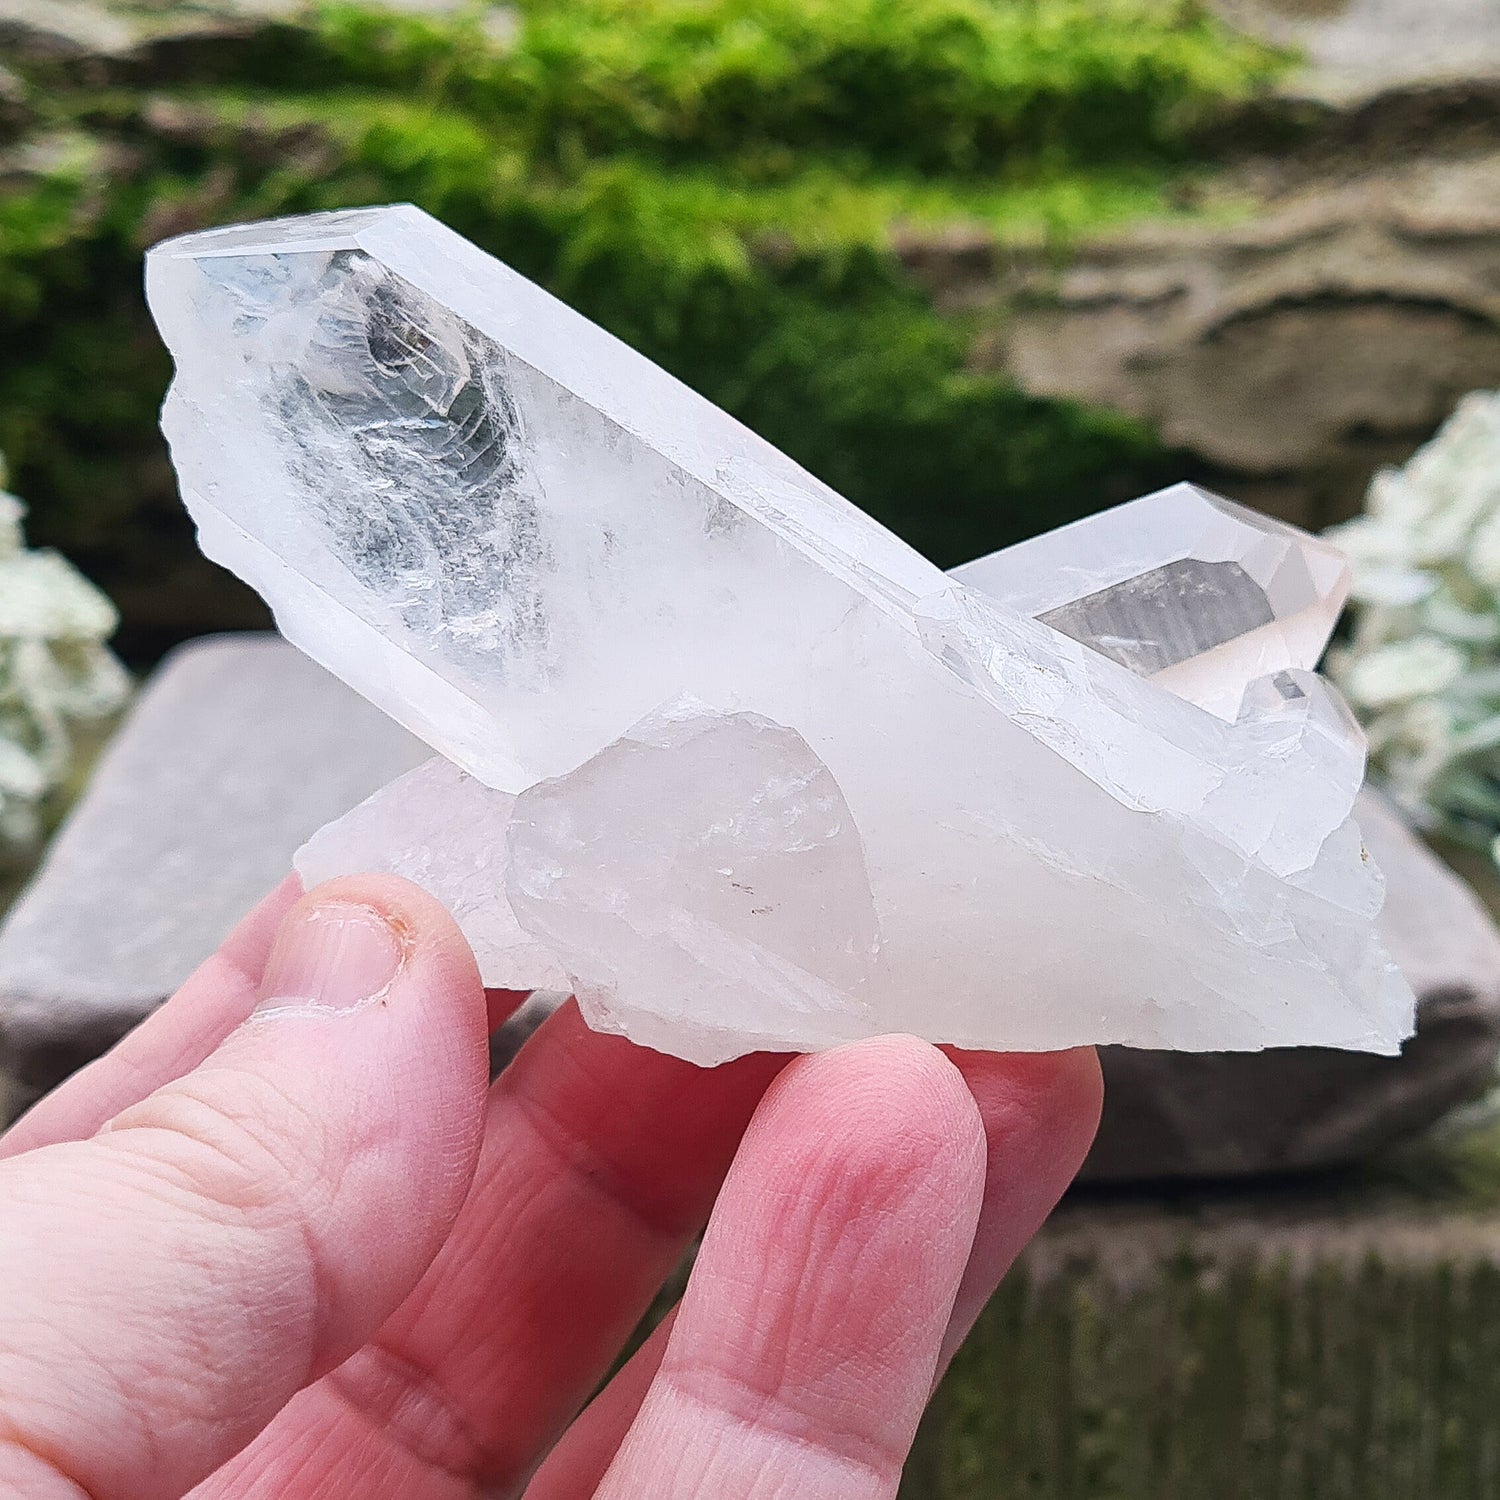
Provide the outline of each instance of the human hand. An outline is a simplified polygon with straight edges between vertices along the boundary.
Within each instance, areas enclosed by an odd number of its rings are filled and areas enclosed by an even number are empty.
[[[707,1071],[587,1030],[571,1004],[548,1021],[496,1083],[487,1088],[486,1035],[522,997],[481,991],[472,958],[447,913],[416,888],[387,876],[336,880],[301,899],[291,880],[265,901],[180,992],[110,1053],[40,1103],[0,1141],[0,1492],[18,1500],[161,1500],[175,1496],[442,1500],[523,1493],[532,1500],[890,1496],[934,1380],[999,1279],[1081,1163],[1097,1121],[1101,1086],[1092,1052],[1023,1057],[941,1052],[908,1038],[886,1038],[792,1061],[759,1055]],[[574,1421],[704,1220],[709,1225],[685,1295],[672,1317]]]

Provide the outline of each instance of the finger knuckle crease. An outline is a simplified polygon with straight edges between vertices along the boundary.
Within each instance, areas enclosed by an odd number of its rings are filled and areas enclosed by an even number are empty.
[[[904,1466],[905,1452],[871,1434],[861,1433],[846,1424],[831,1423],[825,1415],[811,1411],[780,1385],[760,1384],[733,1370],[696,1364],[688,1368],[663,1372],[661,1377],[676,1397],[716,1418],[748,1429],[777,1443],[811,1451],[840,1466],[872,1477],[882,1487],[892,1482]]]
[[[327,1377],[338,1396],[363,1421],[382,1432],[391,1442],[427,1468],[467,1481],[484,1469],[488,1456],[486,1448],[463,1414],[460,1404],[435,1376],[377,1340],[367,1345]]]
[[[665,1209],[632,1180],[632,1176],[568,1128],[542,1101],[519,1090],[510,1095],[528,1131],[570,1177],[589,1188],[656,1238],[675,1239],[692,1231],[698,1224],[684,1222],[681,1215]]]
[[[69,1472],[63,1461],[49,1454],[21,1434],[0,1432],[0,1492],[17,1500],[93,1500],[92,1492],[79,1478]]]
[[[275,1220],[316,1191],[323,1173],[309,1168],[321,1155],[321,1129],[317,1121],[271,1080],[253,1073],[238,1073],[229,1091],[218,1077],[204,1081],[191,1076],[151,1097],[115,1120],[113,1131],[131,1130],[134,1148],[204,1206],[253,1221]],[[149,1141],[145,1131],[161,1132]]]

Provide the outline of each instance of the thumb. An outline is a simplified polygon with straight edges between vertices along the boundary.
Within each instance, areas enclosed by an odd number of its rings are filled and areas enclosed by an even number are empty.
[[[487,1067],[485,1001],[473,960],[451,919],[429,896],[395,877],[353,877],[318,887],[288,912],[271,951],[256,1011],[201,1066],[117,1115],[91,1140],[49,1146],[0,1162],[0,1494],[158,1500],[185,1492],[244,1446],[297,1390],[352,1354],[406,1297],[441,1245],[463,1201],[478,1153]]]

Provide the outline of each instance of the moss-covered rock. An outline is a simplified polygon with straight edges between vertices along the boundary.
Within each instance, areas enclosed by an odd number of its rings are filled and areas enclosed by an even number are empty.
[[[1454,1133],[1360,1176],[1290,1188],[1195,1194],[1174,1199],[1074,1198],[1059,1212],[991,1303],[945,1379],[923,1426],[902,1492],[903,1500],[1484,1500],[1500,1492],[1500,1147],[1492,1128]]]
[[[0,174],[0,438],[33,502],[37,538],[67,548],[116,593],[136,655],[207,624],[246,623],[256,607],[193,555],[153,420],[168,370],[138,296],[139,256],[160,235],[223,220],[401,198],[417,202],[554,290],[728,408],[945,563],[1134,493],[1176,468],[1142,424],[1066,400],[1036,399],[971,365],[972,319],[937,310],[896,254],[901,235],[956,222],[981,226],[992,240],[1059,246],[1088,226],[1174,212],[1213,154],[1208,144],[1227,111],[1266,88],[1281,59],[1225,30],[1192,0],[533,0],[517,9],[480,6],[420,14],[342,5],[96,6],[99,38],[29,40],[0,21],[0,58],[32,116]]]

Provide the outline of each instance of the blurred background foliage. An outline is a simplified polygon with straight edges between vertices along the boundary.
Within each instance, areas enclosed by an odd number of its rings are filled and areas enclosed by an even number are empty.
[[[64,548],[122,604],[124,652],[139,663],[186,633],[261,621],[254,601],[196,559],[154,420],[169,371],[139,294],[140,255],[154,239],[210,223],[369,202],[412,200],[519,268],[720,403],[945,565],[1180,476],[1183,468],[1145,425],[1115,411],[1027,394],[970,360],[976,326],[915,283],[898,252],[902,235],[959,224],[980,226],[991,241],[1064,255],[1072,237],[1111,222],[1190,211],[1197,183],[1224,151],[1225,128],[1288,67],[1288,57],[1228,29],[1192,0],[533,0],[438,14],[325,3],[249,29],[237,45],[138,49],[117,65],[33,53],[14,62],[0,104],[28,122],[0,185],[0,438],[38,543]]]

